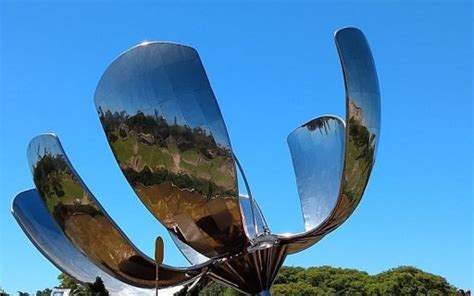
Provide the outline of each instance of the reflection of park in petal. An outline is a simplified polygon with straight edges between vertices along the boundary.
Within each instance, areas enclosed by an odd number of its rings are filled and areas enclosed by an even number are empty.
[[[120,160],[122,169],[126,170],[130,168],[136,173],[140,173],[144,170],[148,170],[158,178],[155,182],[171,181],[180,188],[194,189],[207,196],[228,192],[235,195],[236,190],[234,181],[235,175],[232,156],[229,150],[217,145],[211,136],[204,130],[200,128],[192,129],[186,126],[170,125],[161,117],[145,116],[142,112],[132,117],[124,117],[117,113],[113,115],[109,112],[101,118],[104,123],[108,138],[113,140],[111,146],[116,156]],[[190,182],[194,184],[185,184]]]
[[[299,252],[316,243],[347,220],[360,202],[373,168],[380,129],[380,96],[374,62],[366,39],[358,29],[346,28],[336,32],[335,39],[343,71],[346,93],[346,119],[331,115],[317,117],[295,129],[288,138],[304,220],[304,231],[296,234],[272,234],[251,192],[241,166],[234,155],[223,119],[198,54],[191,47],[165,42],[151,42],[139,45],[122,54],[106,70],[97,87],[94,100],[108,142],[122,172],[140,200],[168,231],[177,246],[193,265],[181,268],[162,265],[162,255],[157,264],[134,246],[107,214],[73,169],[55,135],[44,135],[34,138],[28,147],[28,157],[37,189],[30,192],[43,202],[47,218],[56,221],[58,227],[53,239],[70,245],[71,252],[82,254],[99,270],[104,270],[123,285],[146,288],[188,284],[205,285],[211,281],[220,282],[244,293],[268,295],[272,283],[287,255]],[[14,214],[22,227],[34,219]],[[65,255],[47,257],[59,266]],[[35,243],[39,250],[52,249],[48,243]],[[70,269],[70,274],[78,280],[82,279],[81,273]],[[24,192],[17,199],[24,200]],[[32,238],[31,231],[25,231]]]

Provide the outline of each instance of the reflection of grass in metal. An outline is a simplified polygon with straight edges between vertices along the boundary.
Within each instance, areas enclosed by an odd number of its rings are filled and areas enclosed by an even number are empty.
[[[61,201],[65,204],[72,204],[74,203],[76,199],[82,199],[85,194],[85,193],[81,186],[74,180],[69,176],[64,176],[62,179],[62,184],[63,190],[65,193],[64,197],[61,198]]]
[[[143,165],[147,165],[153,168],[162,166],[164,167],[168,167],[173,164],[173,160],[169,154],[164,152],[163,150],[156,147],[150,146],[145,145],[141,143],[138,143],[138,152],[135,154],[141,156],[141,162]]]
[[[140,155],[140,161],[143,165],[146,164],[153,168],[156,167],[169,167],[173,165],[173,160],[169,153],[163,151],[157,147],[148,146],[141,143],[137,143],[136,139],[130,137],[126,139],[119,139],[112,143],[112,148],[118,159],[126,160],[128,166],[133,166],[134,163],[133,158]]]
[[[54,194],[53,196],[53,194],[49,196],[48,197],[46,200],[46,205],[49,212],[52,212],[54,208],[60,201],[60,199]]]
[[[198,152],[194,149],[185,151],[181,154],[181,158],[182,160],[195,166],[199,165],[198,164],[199,158],[200,158]]]
[[[47,194],[48,198],[47,202],[54,205],[53,202],[55,201],[56,203],[60,201],[64,204],[73,204],[75,199],[80,198],[85,194],[81,186],[74,180],[73,180],[71,176],[64,174],[63,173],[60,179],[60,183],[62,190],[63,194],[62,196],[58,196],[55,191],[52,191]]]
[[[120,138],[119,139],[112,143],[111,141],[111,144],[112,148],[115,154],[121,159],[130,159],[134,154],[133,148],[134,144],[134,140],[130,138],[128,138],[124,140]],[[116,135],[115,131],[110,133]]]
[[[153,171],[159,168],[164,168],[176,174],[184,172],[192,177],[202,179],[211,180],[219,186],[228,188],[234,186],[234,179],[232,174],[228,173],[233,171],[231,169],[223,156],[218,156],[212,159],[207,159],[201,155],[197,149],[191,149],[181,152],[174,143],[167,144],[167,148],[161,148],[153,145],[146,145],[129,136],[125,139],[119,138],[112,143],[112,148],[118,159],[124,160],[122,164],[139,172],[146,166],[150,167]]]
[[[222,185],[226,187],[233,186],[234,184],[234,179],[233,170],[227,166],[226,167],[226,162],[224,158],[223,157],[219,157],[212,160],[211,179],[215,181],[218,184],[224,184]]]
[[[46,196],[46,205],[49,211],[53,211],[55,206],[60,202],[64,204],[68,204],[73,205],[76,199],[82,199],[85,193],[81,186],[69,175],[62,173],[60,179],[60,183],[62,194],[60,197],[54,190],[48,192],[43,196]]]

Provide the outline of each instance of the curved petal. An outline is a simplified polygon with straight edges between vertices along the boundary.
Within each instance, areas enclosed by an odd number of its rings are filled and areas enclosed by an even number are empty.
[[[163,42],[153,42],[136,46],[118,57],[108,68],[98,84],[95,95],[95,103],[110,146],[122,171],[140,199],[159,221],[179,239],[206,257],[212,258],[239,251],[247,243],[240,214],[238,195],[236,170],[230,142],[222,116],[197,52],[192,48],[182,45]]]
[[[207,262],[211,259],[203,255],[196,251],[186,244],[179,239],[178,238],[173,232],[169,232],[170,235],[173,241],[177,247],[181,252],[186,259],[192,264],[195,265],[199,264],[203,264]]]
[[[313,230],[328,217],[336,204],[339,191],[343,165],[344,147],[344,136],[345,128],[343,120],[333,116],[322,116],[310,121],[293,131],[288,137],[288,142],[292,157],[305,225],[305,231],[309,231]]]
[[[260,235],[270,233],[269,229],[261,211],[255,199],[251,198],[251,192],[242,168],[235,156],[238,176],[238,182],[240,206],[245,230],[248,238],[252,240]],[[191,264],[202,264],[210,259],[201,254],[180,240],[171,231],[170,234],[171,237],[178,248]],[[253,209],[251,208],[251,204],[253,204]]]
[[[57,137],[51,134],[46,134],[33,138],[28,148],[28,158],[34,181],[43,202],[49,212],[68,240],[95,264],[115,278],[134,286],[152,289],[155,285],[155,263],[134,246],[108,215],[82,181],[70,163]],[[165,287],[182,283],[190,280],[199,273],[202,267],[185,268],[174,268],[164,265],[160,265],[160,286]]]
[[[118,294],[131,291],[134,295],[150,295],[154,294],[154,289],[149,290],[132,287],[112,277],[100,269],[86,257],[66,238],[61,230],[53,220],[42,201],[37,190],[33,189],[19,193],[14,199],[12,205],[12,213],[20,226],[29,239],[42,254],[59,269],[73,278],[82,283],[89,283],[94,282],[97,276],[101,277],[105,285],[110,292]]]
[[[280,236],[281,243],[290,245],[288,249],[290,253],[298,252],[310,246],[341,225],[354,211],[361,199],[369,179],[374,163],[380,128],[380,94],[375,66],[369,46],[366,39],[360,30],[353,28],[345,28],[336,32],[335,39],[343,71],[346,94],[346,125],[344,149],[344,159],[341,183],[336,205],[328,217],[314,229],[298,235]]]
[[[238,160],[234,154],[234,159],[235,159],[237,168],[239,195],[240,205],[244,227],[247,237],[252,241],[257,237],[265,234],[269,234],[270,232],[269,228],[259,207],[256,201],[253,197],[246,177],[244,173],[243,169]]]

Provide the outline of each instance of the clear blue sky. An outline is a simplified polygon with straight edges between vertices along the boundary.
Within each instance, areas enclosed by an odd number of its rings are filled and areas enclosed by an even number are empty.
[[[344,116],[344,97],[342,77],[332,33],[342,26],[355,26],[364,31],[371,45],[378,70],[382,96],[382,132],[375,169],[362,202],[352,217],[341,227],[309,250],[288,258],[285,264],[302,266],[327,265],[362,269],[372,274],[401,265],[412,265],[443,276],[456,286],[473,289],[473,159],[472,4],[468,1],[406,1],[382,4],[358,1],[318,4],[269,2],[244,4],[209,2],[196,4],[92,2],[65,5],[58,2],[2,2],[0,7],[1,35],[1,67],[0,220],[1,224],[0,263],[0,286],[10,292],[21,290],[33,291],[56,284],[58,272],[29,242],[9,213],[11,199],[19,191],[33,186],[26,160],[26,147],[31,137],[44,132],[57,133],[77,170],[111,215],[137,245],[151,256],[156,235],[165,235],[164,229],[134,196],[114,161],[95,111],[93,95],[97,82],[109,63],[122,51],[145,40],[168,40],[186,44],[196,48],[200,54],[227,124],[234,150],[244,167],[254,195],[259,202],[273,231],[277,233],[302,230],[303,225],[286,136],[298,125],[316,116],[329,113]],[[187,263],[167,238],[165,263],[177,265]]]

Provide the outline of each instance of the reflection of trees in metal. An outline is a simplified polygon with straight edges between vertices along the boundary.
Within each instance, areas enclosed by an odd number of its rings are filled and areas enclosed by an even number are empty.
[[[100,116],[115,155],[121,160],[121,169],[141,200],[154,215],[171,231],[180,239],[192,245],[197,250],[208,256],[216,256],[227,252],[227,241],[241,241],[241,225],[233,225],[241,219],[238,202],[235,198],[237,190],[232,171],[234,167],[228,164],[233,158],[230,150],[217,144],[212,137],[202,128],[192,128],[174,123],[169,125],[163,117],[145,115],[142,111],[131,117],[123,114],[106,112]]]
[[[234,253],[242,249],[247,242],[240,212],[235,165],[226,128],[197,52],[189,47],[175,44],[155,42],[133,48],[122,55],[107,68],[97,87],[95,101],[102,124],[111,148],[125,176],[137,195],[150,211],[171,233],[206,257],[215,258]]]
[[[80,213],[89,216],[94,217],[103,215],[95,205],[88,202],[80,201],[86,197],[86,193],[80,186],[74,175],[69,169],[65,159],[63,155],[51,153],[45,149],[44,155],[40,157],[33,170],[33,177],[35,184],[38,184],[38,190],[41,196],[46,203],[54,218],[61,227],[66,227],[66,221],[72,216]]]
[[[155,286],[155,264],[151,259],[141,253],[128,239],[108,216],[87,188],[82,182],[69,162],[58,139],[53,135],[42,135],[33,139],[29,146],[30,166],[32,167],[33,177],[39,193],[49,212],[65,235],[79,251],[83,253],[100,268],[114,277],[128,284],[140,287],[151,288]],[[171,284],[175,284],[177,280],[184,281],[191,279],[197,272],[191,269],[188,277],[187,271],[165,269],[161,281],[161,286],[167,286]]]
[[[176,268],[159,264],[159,286],[164,287],[189,283],[204,285],[210,281],[217,281],[249,294],[267,294],[278,271],[288,254],[298,252],[314,244],[343,223],[353,212],[361,199],[373,168],[380,127],[380,97],[375,67],[366,39],[358,29],[346,28],[336,32],[335,38],[344,76],[347,108],[345,120],[329,115],[316,118],[297,128],[288,137],[305,224],[305,231],[297,234],[276,235],[271,233],[258,206],[253,198],[242,170],[233,154],[226,128],[200,59],[195,50],[182,45],[160,42],[142,44],[127,51],[109,66],[99,83],[95,96],[95,103],[108,141],[121,170],[141,201],[167,229],[178,247],[193,265],[188,268]],[[80,260],[108,274],[127,287],[153,287],[155,283],[155,263],[136,248],[113,222],[81,180],[70,164],[55,135],[44,135],[33,139],[29,147],[28,155],[37,191],[19,194],[14,203],[14,214],[23,229],[41,251],[56,265],[65,266],[64,271],[80,281],[91,275],[64,261],[65,255],[47,243],[53,239],[68,247],[69,252],[87,256]],[[49,219],[56,222],[58,228],[51,233],[30,226]],[[25,197],[41,200],[45,209],[32,209],[27,216]],[[117,285],[111,279],[106,285]]]

